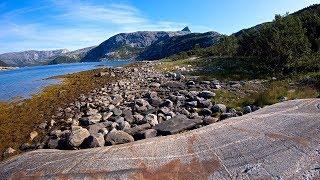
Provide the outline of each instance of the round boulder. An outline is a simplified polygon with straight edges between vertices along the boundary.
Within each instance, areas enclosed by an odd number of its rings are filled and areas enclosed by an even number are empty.
[[[132,142],[134,141],[134,138],[129,134],[123,131],[119,131],[115,130],[114,131],[110,131],[105,137],[106,146],[107,145],[111,145],[122,144]]]

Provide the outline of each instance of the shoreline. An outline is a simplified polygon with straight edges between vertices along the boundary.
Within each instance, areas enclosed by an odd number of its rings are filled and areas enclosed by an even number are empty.
[[[179,125],[182,119],[188,119],[191,125],[186,128],[182,127],[177,132],[181,133],[187,130],[199,128],[224,119],[249,113],[260,108],[253,103],[260,91],[265,91],[263,81],[218,81],[214,79],[210,81],[202,80],[197,76],[190,76],[194,70],[193,66],[186,64],[173,65],[175,64],[157,61],[155,62],[141,62],[129,64],[119,68],[110,68],[96,69],[51,78],[63,78],[61,83],[44,88],[42,92],[20,102],[0,103],[0,107],[4,113],[0,114],[0,120],[5,123],[0,124],[0,133],[5,134],[0,140],[0,153],[6,153],[11,148],[15,150],[11,155],[40,148],[65,149],[82,149],[135,141],[136,140],[177,133],[175,131],[159,129],[159,124],[175,120]],[[87,134],[80,144],[69,139],[71,134],[82,133]],[[119,133],[127,139],[123,142],[115,142]],[[165,65],[173,67],[170,71],[163,72]],[[110,138],[110,133],[115,136]]]
[[[17,69],[20,67],[6,67],[0,66],[0,71],[5,71]]]

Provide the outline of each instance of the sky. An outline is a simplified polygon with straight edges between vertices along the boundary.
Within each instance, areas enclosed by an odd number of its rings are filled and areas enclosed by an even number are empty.
[[[215,31],[220,33],[229,35],[243,29],[265,22],[273,20],[275,14],[284,14],[287,12],[291,13],[313,4],[319,3],[319,0],[116,0],[16,0],[0,0],[0,53],[28,50],[48,50],[65,48],[70,50],[74,50],[99,44],[117,33],[149,30],[152,31],[176,31],[188,26],[194,32],[200,32]]]

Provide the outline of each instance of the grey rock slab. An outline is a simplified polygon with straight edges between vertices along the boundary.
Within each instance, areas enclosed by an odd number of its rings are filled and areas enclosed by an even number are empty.
[[[319,179],[319,173],[316,169],[320,161],[319,151],[320,147],[320,119],[320,99],[299,100],[288,101],[263,108],[252,113],[240,117],[232,118],[222,121],[185,133],[162,137],[153,138],[115,146],[69,151],[42,149],[21,154],[0,163],[0,179],[32,179],[36,178],[51,179],[66,177],[76,179],[88,179],[95,177],[102,179],[151,179],[252,179]]]
[[[202,120],[198,119],[189,119],[187,116],[183,115],[178,115],[168,120],[163,122],[159,124],[155,125],[154,129],[161,135],[165,135],[176,134],[185,130],[191,129],[195,127],[197,125],[202,123]]]

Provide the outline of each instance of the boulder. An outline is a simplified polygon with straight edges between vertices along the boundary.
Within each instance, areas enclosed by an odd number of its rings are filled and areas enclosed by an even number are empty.
[[[30,141],[31,141],[38,136],[38,132],[36,131],[32,131],[30,134]]]
[[[175,105],[174,104],[171,100],[168,99],[164,100],[163,104],[162,102],[160,106],[161,107],[166,107],[171,108]]]
[[[77,147],[81,145],[86,138],[90,136],[90,134],[88,130],[79,126],[75,126],[77,127],[73,127],[70,135],[68,139],[68,143],[73,147]]]
[[[112,111],[115,116],[119,116],[122,115],[122,110],[118,109],[119,108],[115,108],[113,109],[112,110]]]
[[[211,109],[212,113],[225,113],[227,109],[225,105],[223,104],[215,104]]]
[[[85,148],[92,148],[99,147],[103,147],[105,143],[104,135],[100,133],[98,133],[94,135],[90,135],[88,138],[87,137],[84,141],[81,146]]]
[[[140,125],[130,128],[130,129],[123,130],[129,134],[133,135],[141,131],[151,128],[151,125],[148,123]]]
[[[214,117],[208,116],[203,119],[203,123],[206,125],[209,125],[215,123],[219,121],[219,119]]]
[[[129,134],[123,131],[119,131],[115,130],[116,131],[112,131],[108,133],[105,137],[106,146],[107,145],[111,145],[122,144],[132,142],[134,141],[134,138]]]
[[[152,126],[156,126],[154,125],[158,124],[157,115],[153,114],[147,114],[145,117],[145,121],[151,125]]]
[[[99,133],[100,130],[106,127],[107,127],[106,123],[96,123],[98,124],[89,125],[87,128],[90,134],[93,135]]]
[[[133,135],[135,136],[133,136],[135,140],[139,140],[144,139],[152,138],[157,136],[157,131],[154,129],[149,129],[147,130],[141,131],[135,134]]]
[[[198,95],[198,97],[203,97],[201,98],[209,99],[215,96],[216,94],[214,92],[208,91],[201,91]]]
[[[3,157],[6,158],[7,158],[12,155],[16,153],[16,150],[10,147],[6,149],[3,153]]]
[[[252,112],[252,108],[250,106],[247,106],[243,107],[243,113],[246,114],[251,113]]]
[[[207,108],[203,108],[200,112],[199,114],[202,116],[211,116],[212,115],[212,111],[211,110]]]
[[[188,116],[182,115],[178,115],[168,120],[161,123],[160,123],[153,127],[153,129],[157,130],[158,134],[163,135],[167,135],[176,134],[185,130],[193,129],[195,126],[202,123],[202,120],[198,118],[194,119],[190,119],[186,117]]]

